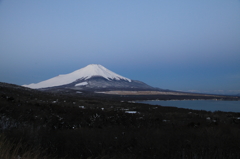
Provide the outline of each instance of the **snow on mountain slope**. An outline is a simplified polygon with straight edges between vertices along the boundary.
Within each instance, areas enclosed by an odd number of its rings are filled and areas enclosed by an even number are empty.
[[[52,78],[35,84],[35,83],[27,85],[23,85],[23,86],[35,89],[51,87],[65,85],[73,82],[77,80],[86,80],[94,76],[100,76],[110,81],[111,80],[124,80],[130,82],[131,82],[131,80],[122,76],[119,75],[109,70],[101,65],[96,64],[92,64],[68,74],[62,75],[57,76]]]
[[[80,83],[74,85],[76,86],[83,86],[89,84],[86,82],[82,82]]]

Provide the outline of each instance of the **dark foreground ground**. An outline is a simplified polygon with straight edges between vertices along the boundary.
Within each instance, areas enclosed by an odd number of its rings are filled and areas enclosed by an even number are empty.
[[[171,107],[153,106],[145,104],[130,103],[126,100],[133,100],[138,97],[121,97],[121,99],[114,96],[87,94],[78,94],[78,96],[49,93],[28,89],[18,86],[0,83],[0,158],[84,158],[117,158],[165,158],[169,159],[174,158],[193,158],[197,159],[202,158],[207,159],[220,158],[240,158],[240,113],[226,112],[215,112],[201,111]],[[171,98],[187,98],[185,97],[168,97]]]

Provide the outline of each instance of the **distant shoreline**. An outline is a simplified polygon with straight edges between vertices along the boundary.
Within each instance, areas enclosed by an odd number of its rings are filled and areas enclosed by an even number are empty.
[[[117,98],[125,98],[134,99],[131,101],[137,101],[137,100],[141,101],[152,100],[240,100],[240,97],[236,96],[219,95],[203,94],[192,93],[178,92],[169,92],[151,91],[106,91],[102,92],[96,92],[94,93],[101,95],[111,95]]]

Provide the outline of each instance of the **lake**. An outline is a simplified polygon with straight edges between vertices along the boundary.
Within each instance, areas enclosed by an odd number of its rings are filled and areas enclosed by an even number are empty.
[[[235,112],[240,112],[240,101],[232,101],[214,100],[174,100],[162,101],[156,100],[158,101],[137,101],[137,103],[144,103],[154,105],[168,106],[172,106],[180,108],[184,108],[198,110],[215,111]]]

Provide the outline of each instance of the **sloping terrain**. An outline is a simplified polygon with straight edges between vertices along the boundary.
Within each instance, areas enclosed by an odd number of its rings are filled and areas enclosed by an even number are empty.
[[[170,107],[154,106],[143,104],[120,102],[113,100],[112,96],[106,96],[90,97],[95,94],[78,94],[77,96],[55,93],[43,92],[5,83],[0,83],[0,127],[1,135],[5,135],[8,141],[13,143],[13,147],[19,142],[26,147],[33,148],[41,152],[38,156],[45,156],[61,158],[167,158],[239,158],[240,154],[239,150],[240,144],[240,113],[224,112],[214,112],[200,111]],[[20,156],[24,153],[22,149],[18,149],[15,153]]]
[[[160,90],[162,89],[155,88],[148,85],[140,81],[134,80],[132,80],[117,74],[100,65],[94,64],[92,64],[85,67],[68,74],[62,75],[57,76],[52,78],[35,84],[24,85],[22,86],[35,89],[48,90],[54,90],[58,89],[58,91],[63,91],[67,89],[77,90],[94,91],[98,91],[119,90],[137,90],[141,91],[146,90],[146,91],[155,90]]]
[[[145,91],[154,90],[156,91],[161,89],[154,88],[142,82],[133,80],[130,82],[123,80],[113,80],[109,81],[101,77],[92,77],[92,78],[85,80],[78,80],[72,83],[60,86],[53,87],[47,88],[43,88],[40,90],[57,90],[62,91],[69,90],[88,91],[94,92],[103,91],[124,90],[127,91],[135,91],[133,90],[140,91]]]
[[[81,81],[85,81],[93,77],[101,77],[108,81],[113,81],[111,80],[117,81],[119,80],[124,81],[131,82],[131,80],[127,78],[117,74],[100,65],[96,64],[91,64],[85,67],[68,74],[62,75],[57,76],[47,80],[40,82],[36,84],[35,83],[27,85],[23,85],[23,86],[35,89],[46,88],[54,87],[59,86],[69,85],[70,84],[75,83],[74,87],[75,86],[81,86]],[[84,85],[86,85],[88,84],[86,81]],[[75,82],[78,81],[78,83]]]

